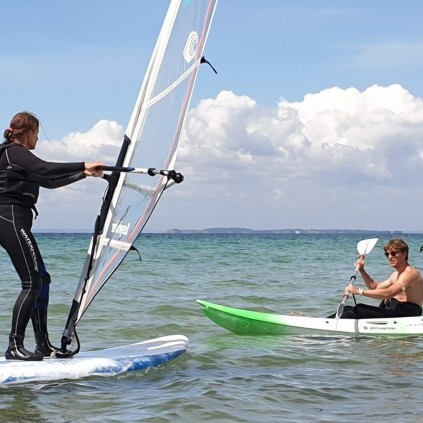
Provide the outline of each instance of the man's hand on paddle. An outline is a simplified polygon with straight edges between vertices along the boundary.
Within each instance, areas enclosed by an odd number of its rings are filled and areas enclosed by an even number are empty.
[[[364,255],[361,255],[359,259],[355,262],[355,269],[358,271],[364,270],[364,266],[365,266],[366,259]]]

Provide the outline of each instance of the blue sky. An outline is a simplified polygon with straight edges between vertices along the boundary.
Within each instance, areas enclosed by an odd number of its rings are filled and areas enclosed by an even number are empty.
[[[147,228],[153,231],[224,226],[235,226],[259,229],[282,228],[325,228],[422,230],[423,128],[423,36],[420,29],[423,3],[417,0],[392,1],[388,0],[313,0],[220,0],[205,55],[219,72],[216,76],[204,66],[200,71],[177,166],[186,176],[184,183],[167,192]],[[17,111],[30,110],[40,116],[45,133],[41,134],[38,155],[48,160],[75,160],[110,159],[101,147],[103,141],[118,142],[129,120],[147,65],[168,6],[169,1],[101,0],[62,2],[5,1],[2,11],[0,62],[0,122],[4,129]],[[36,229],[90,229],[104,190],[103,182],[90,180],[53,192],[42,191]],[[175,210],[171,217],[165,211],[169,206]]]

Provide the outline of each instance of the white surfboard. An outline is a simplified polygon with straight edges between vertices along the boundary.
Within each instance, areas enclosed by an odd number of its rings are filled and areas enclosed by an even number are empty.
[[[182,335],[170,335],[124,346],[94,351],[82,352],[69,359],[45,359],[41,361],[32,361],[28,362],[16,360],[7,360],[0,357],[0,386],[15,384],[72,379],[78,379],[93,376],[107,377],[134,371],[146,370],[153,367],[159,367],[183,354],[187,350],[189,342],[188,338]]]

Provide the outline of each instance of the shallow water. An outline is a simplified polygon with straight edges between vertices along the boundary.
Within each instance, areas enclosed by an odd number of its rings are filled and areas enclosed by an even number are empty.
[[[378,338],[281,336],[277,337],[246,337],[234,335],[217,326],[203,315],[195,300],[199,298],[237,307],[288,314],[293,310],[317,317],[335,310],[353,272],[357,241],[375,234],[345,235],[185,235],[147,234],[137,242],[143,261],[134,253],[130,255],[93,303],[78,326],[83,350],[120,345],[164,335],[182,333],[191,339],[188,353],[162,368],[115,377],[30,384],[0,389],[0,414],[2,422],[201,422],[348,422],[353,421],[422,422],[419,389],[423,385],[422,342],[421,337],[394,339]],[[53,340],[59,341],[90,239],[88,234],[39,234],[38,238],[49,271],[53,279],[50,310],[50,330]],[[11,310],[20,285],[5,253],[0,251],[1,282],[3,295],[0,304],[0,335],[5,349],[9,330]],[[390,236],[385,234],[368,257],[367,271],[379,281],[391,272],[381,249]],[[423,256],[418,252],[423,235],[405,235],[411,247],[411,262],[423,269]],[[27,346],[34,342],[28,329]]]

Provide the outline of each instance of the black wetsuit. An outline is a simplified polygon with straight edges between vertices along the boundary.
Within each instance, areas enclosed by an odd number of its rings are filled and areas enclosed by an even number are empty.
[[[49,188],[56,188],[68,185],[84,178],[85,163],[81,162],[75,163],[64,163],[46,162],[40,159],[24,147],[13,142],[0,145],[0,244],[7,252],[21,280],[22,289],[13,309],[12,326],[11,335],[24,336],[26,327],[30,319],[33,309],[44,309],[48,306],[50,277],[46,269],[36,241],[31,231],[34,213],[40,187]]]
[[[399,317],[419,316],[422,315],[422,308],[417,304],[410,302],[400,302],[394,298],[388,301],[382,301],[379,306],[375,306],[359,303],[355,306],[345,306],[340,319],[351,319],[374,318]]]

